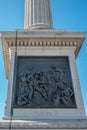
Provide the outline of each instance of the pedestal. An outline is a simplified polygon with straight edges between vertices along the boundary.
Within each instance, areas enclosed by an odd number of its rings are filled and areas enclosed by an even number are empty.
[[[81,47],[86,33],[80,32],[73,32],[53,30],[30,30],[28,31],[24,30],[20,30],[15,32],[3,32],[2,34],[3,48],[5,64],[7,79],[9,76],[9,84],[8,89],[7,102],[5,112],[4,120],[0,122],[1,124],[0,129],[9,129],[9,128],[18,130],[23,129],[29,130],[34,129],[38,129],[42,130],[47,129],[68,130],[66,129],[72,130],[76,130],[76,129],[80,130],[87,129],[87,122],[84,109],[78,76],[75,59],[76,58]],[[29,86],[29,92],[25,88]],[[24,89],[22,94],[22,89]],[[32,79],[33,76],[33,81]],[[38,88],[39,85],[39,90]]]

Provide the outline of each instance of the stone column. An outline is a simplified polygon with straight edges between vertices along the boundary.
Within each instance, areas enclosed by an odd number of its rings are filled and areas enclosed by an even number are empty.
[[[36,29],[34,28],[39,29],[48,29],[46,28],[51,29],[52,27],[52,20],[51,13],[50,4],[50,0],[25,0],[25,14],[24,25],[24,29]]]

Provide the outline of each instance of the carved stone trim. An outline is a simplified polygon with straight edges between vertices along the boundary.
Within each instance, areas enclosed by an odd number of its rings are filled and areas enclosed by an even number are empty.
[[[78,46],[79,44],[79,42],[73,41],[74,42],[70,41],[72,42],[66,41],[51,41],[53,42],[49,41],[45,42],[47,41],[18,41],[17,43],[13,41],[12,42],[8,42],[8,46],[10,47],[18,45],[16,46]]]
[[[85,37],[85,32],[71,32],[64,30],[54,30],[48,29],[44,30],[40,29],[42,30],[17,30],[17,41],[18,41],[17,45],[18,47],[21,46],[59,46],[64,47],[68,46],[71,47],[76,46],[75,53],[75,55],[76,57],[81,47]],[[16,31],[7,31],[9,32],[4,31],[6,32],[1,32],[2,42],[2,44],[4,59],[6,74],[7,79],[9,76],[9,66],[10,58],[9,47],[15,47],[16,45]],[[38,43],[38,40],[37,39],[41,39]],[[35,40],[30,40],[31,38]],[[46,39],[50,39],[46,41],[45,41]],[[42,40],[43,39],[45,40]],[[67,40],[64,40],[65,39]]]

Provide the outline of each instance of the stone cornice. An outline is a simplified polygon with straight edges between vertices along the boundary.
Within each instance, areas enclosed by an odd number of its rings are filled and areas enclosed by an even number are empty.
[[[44,30],[43,29],[37,30],[25,30],[27,29],[24,30],[10,31],[1,32],[2,36],[2,38],[15,38],[16,36],[16,31],[17,33],[18,38],[39,38],[37,37],[42,38],[81,38],[85,37],[85,32],[74,32],[63,30],[54,30],[56,29],[50,30],[52,29],[46,30],[48,29]]]
[[[41,47],[46,46],[51,47],[52,45],[52,47],[56,46],[63,47],[76,47],[75,52],[74,52],[76,57],[77,56],[80,49],[84,40],[85,36],[85,32],[71,32],[64,30],[19,30],[15,31],[9,31],[1,32],[2,44],[4,59],[6,74],[7,79],[9,75],[10,56],[9,48],[16,47],[18,46],[19,47],[23,46],[30,47],[30,46],[35,47],[39,46]]]

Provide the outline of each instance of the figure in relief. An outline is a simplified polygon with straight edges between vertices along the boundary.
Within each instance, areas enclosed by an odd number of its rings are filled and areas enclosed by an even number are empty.
[[[19,79],[19,86],[18,93],[19,91],[17,102],[17,104],[21,106],[27,104],[27,103],[30,104],[31,102],[31,101],[33,94],[33,79],[31,73],[30,75],[30,71],[29,73],[26,71],[22,73]]]
[[[34,87],[36,91],[40,93],[42,97],[46,100],[48,100],[47,91],[47,82],[45,81],[45,77],[43,72],[39,72],[37,75],[35,72],[34,77]]]
[[[74,94],[73,91],[69,85],[68,87],[68,83],[66,79],[66,74],[65,70],[55,66],[56,65],[50,65],[50,67],[44,71],[39,71],[39,72],[31,66],[32,69],[23,71],[19,77],[18,79],[17,92],[16,103],[17,101],[17,106],[31,107],[40,106],[40,107],[44,105],[45,106],[54,106],[52,107],[61,106],[66,106],[73,105],[73,103],[72,99]]]

